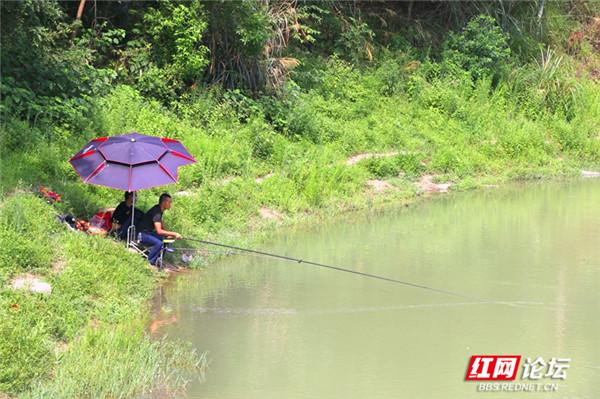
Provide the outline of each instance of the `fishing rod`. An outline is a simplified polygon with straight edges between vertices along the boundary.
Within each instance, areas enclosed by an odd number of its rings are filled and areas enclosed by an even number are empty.
[[[183,237],[184,240],[201,243],[202,244],[215,246],[246,253],[269,257],[292,262],[320,267],[370,278],[386,281],[411,287],[435,292],[447,295],[475,300],[487,303],[492,303],[505,304],[511,306],[517,306],[509,302],[497,301],[493,301],[472,296],[452,291],[431,287],[407,281],[345,268],[312,261],[305,260],[298,258],[271,253],[263,251],[235,246],[221,243],[187,237]]]

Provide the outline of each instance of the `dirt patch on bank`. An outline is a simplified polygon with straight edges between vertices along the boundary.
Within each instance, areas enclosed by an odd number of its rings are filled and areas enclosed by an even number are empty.
[[[63,259],[58,259],[52,263],[52,269],[51,269],[54,274],[58,274],[62,272],[66,266],[66,261]]]
[[[357,154],[347,159],[345,163],[347,166],[353,165],[363,160],[371,158],[390,157],[398,155],[400,153],[397,151],[391,151],[393,152],[377,153],[363,153]]]
[[[388,190],[394,189],[394,186],[389,183],[389,182],[381,180],[367,180],[366,184],[372,191],[376,193],[380,193],[384,192]]]
[[[261,183],[265,180],[274,176],[274,173],[270,172],[272,173],[265,174],[267,175],[260,176],[255,179],[255,182],[260,184]]]
[[[261,207],[259,210],[259,214],[261,218],[270,220],[274,220],[279,221],[283,219],[283,214],[279,212],[276,210],[266,207]]]
[[[434,183],[433,180],[436,177],[433,175],[423,175],[420,179],[416,184],[419,190],[425,193],[447,193],[453,184],[452,182],[440,183]]]

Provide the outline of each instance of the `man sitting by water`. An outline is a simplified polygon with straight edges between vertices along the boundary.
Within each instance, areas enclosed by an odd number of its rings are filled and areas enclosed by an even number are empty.
[[[139,229],[141,237],[141,243],[151,247],[148,255],[148,259],[151,264],[155,266],[161,251],[164,237],[173,237],[180,240],[182,237],[179,233],[166,230],[163,227],[162,218],[164,211],[170,209],[172,204],[172,199],[170,195],[164,192],[159,198],[159,203],[146,212],[142,218],[139,225]]]

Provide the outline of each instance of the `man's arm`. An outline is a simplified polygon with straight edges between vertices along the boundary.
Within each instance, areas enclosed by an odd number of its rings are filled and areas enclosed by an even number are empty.
[[[178,239],[181,239],[182,237],[179,233],[166,230],[165,231],[162,227],[162,222],[154,222],[155,229],[157,233],[158,234],[162,236],[173,236]]]

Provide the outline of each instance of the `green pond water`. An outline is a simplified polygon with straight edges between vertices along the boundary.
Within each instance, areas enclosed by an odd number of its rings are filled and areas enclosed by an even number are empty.
[[[177,323],[159,328],[159,335],[190,341],[200,351],[209,351],[210,367],[203,378],[195,378],[188,387],[189,398],[241,399],[264,398],[600,398],[600,180],[516,186],[438,197],[407,208],[349,215],[324,224],[283,230],[260,247],[265,250],[345,267],[503,303],[492,303],[447,295],[330,270],[254,256],[233,256],[178,278],[162,290],[162,308],[169,310],[163,317],[177,316]],[[477,354],[520,355],[534,359],[571,358],[566,379],[522,380],[523,364],[519,366],[515,384],[555,384],[556,392],[479,392],[479,381],[464,381],[470,357]]]

